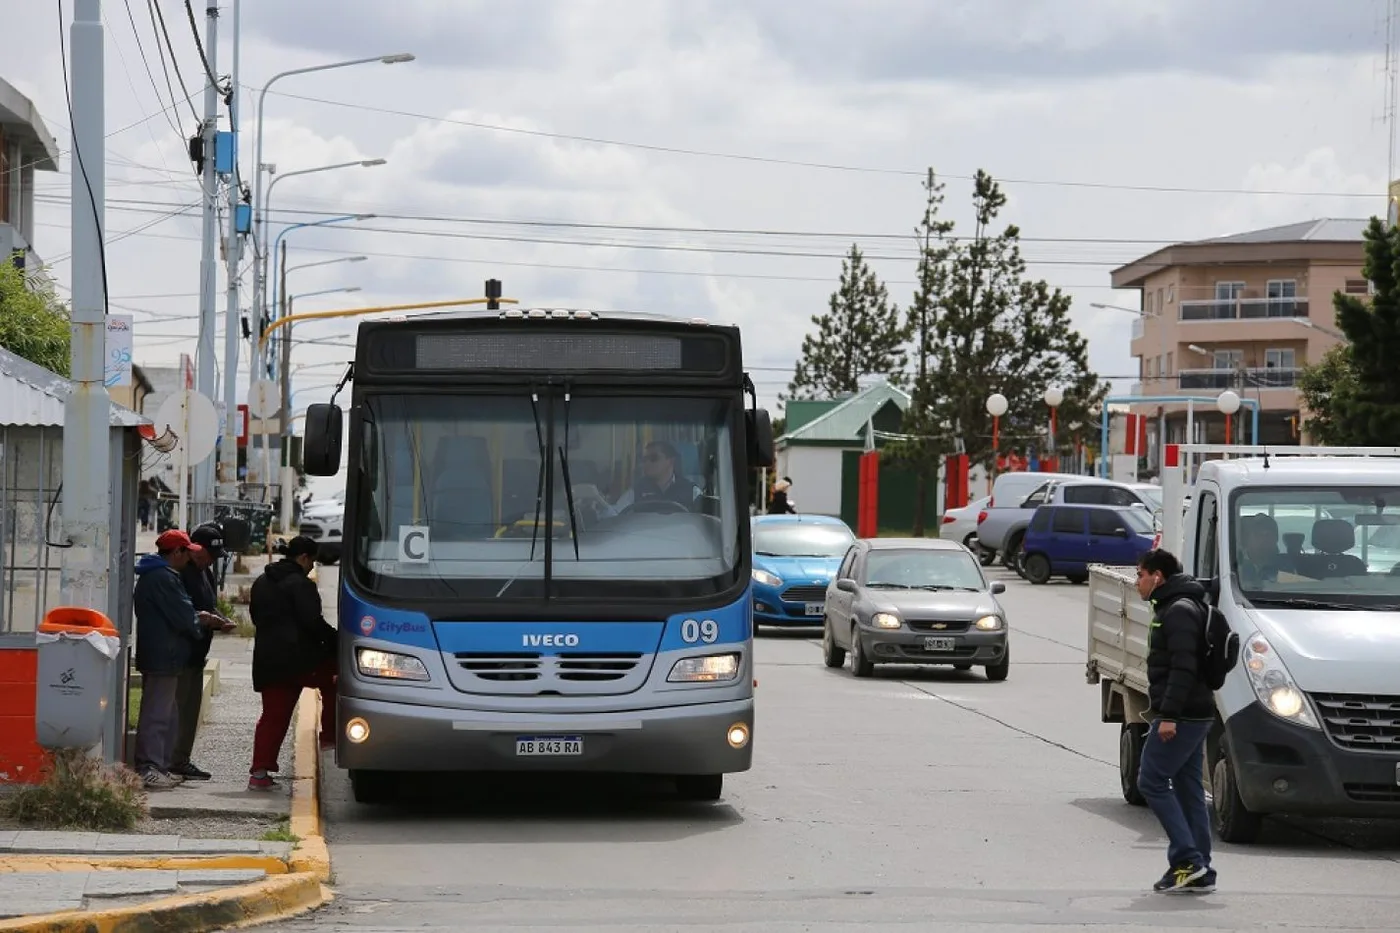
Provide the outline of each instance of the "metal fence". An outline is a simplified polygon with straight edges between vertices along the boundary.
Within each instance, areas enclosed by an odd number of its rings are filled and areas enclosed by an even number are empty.
[[[190,520],[188,530],[208,521],[223,521],[230,518],[238,518],[248,523],[250,539],[245,553],[260,553],[266,550],[274,513],[274,506],[265,503],[240,499],[235,500],[193,501],[189,502]],[[178,496],[163,493],[156,501],[156,530],[162,532],[180,526],[177,517],[179,502]]]
[[[58,603],[60,588],[60,556],[45,544],[59,534],[60,520],[58,501],[62,469],[62,429],[41,427],[0,427],[0,633],[33,633],[47,608]]]

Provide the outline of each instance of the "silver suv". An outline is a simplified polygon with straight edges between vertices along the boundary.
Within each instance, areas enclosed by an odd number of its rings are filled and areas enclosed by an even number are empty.
[[[977,541],[982,550],[999,552],[1006,567],[1020,572],[1021,547],[1026,529],[1038,506],[1045,504],[1089,504],[1140,507],[1155,517],[1160,515],[1161,505],[1160,488],[1146,484],[1128,484],[1092,477],[1077,477],[1073,480],[1051,479],[1040,485],[1021,502],[989,509],[980,515],[977,528]]]

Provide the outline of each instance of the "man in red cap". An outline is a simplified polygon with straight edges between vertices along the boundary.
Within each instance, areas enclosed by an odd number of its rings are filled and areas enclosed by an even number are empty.
[[[169,789],[183,780],[170,774],[171,759],[178,728],[178,677],[189,662],[206,629],[224,625],[219,616],[195,610],[179,573],[189,563],[191,540],[185,532],[173,528],[156,538],[157,554],[145,554],[137,564],[133,611],[136,618],[136,668],[142,675],[142,701],[137,725],[135,764],[148,790]]]

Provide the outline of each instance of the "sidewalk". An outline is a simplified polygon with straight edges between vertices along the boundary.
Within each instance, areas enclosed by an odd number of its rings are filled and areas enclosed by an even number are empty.
[[[328,901],[329,860],[319,817],[320,752],[318,745],[319,695],[304,691],[293,725],[279,755],[278,787],[270,792],[247,790],[253,732],[262,704],[251,683],[252,639],[221,633],[211,644],[210,667],[218,668],[191,758],[213,778],[147,794],[150,814],[131,834],[36,832],[0,820],[0,931],[83,931],[116,928],[175,930],[211,930],[296,915]],[[247,558],[251,575],[230,575],[224,593],[230,597],[262,571],[262,558]],[[322,585],[326,613],[334,619],[334,588]],[[153,549],[154,534],[139,535],[138,550]]]

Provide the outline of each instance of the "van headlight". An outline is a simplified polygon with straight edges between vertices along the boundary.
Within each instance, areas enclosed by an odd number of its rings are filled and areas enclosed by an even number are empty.
[[[428,681],[430,677],[424,665],[418,658],[407,655],[368,648],[358,648],[356,655],[357,665],[359,673],[365,676],[388,679],[416,681]]]
[[[687,682],[725,682],[734,680],[738,676],[740,656],[737,652],[713,655],[683,658],[676,662],[667,678],[668,682],[676,683]]]
[[[1310,728],[1319,729],[1320,725],[1302,691],[1296,686],[1282,661],[1265,638],[1257,632],[1242,642],[1241,659],[1257,698],[1264,707],[1279,718]]]

